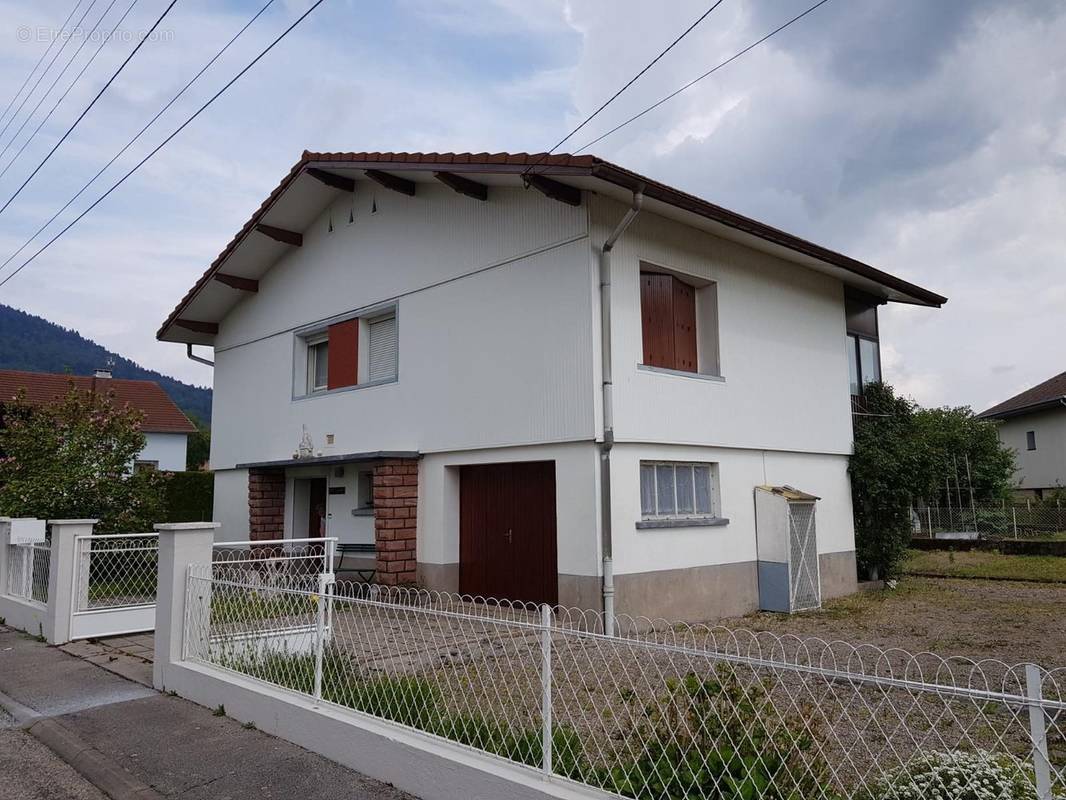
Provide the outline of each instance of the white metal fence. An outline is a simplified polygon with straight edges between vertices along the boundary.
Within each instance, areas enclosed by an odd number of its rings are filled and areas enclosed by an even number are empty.
[[[6,593],[13,597],[45,605],[48,600],[48,590],[50,567],[50,553],[49,542],[20,544],[3,544],[7,549],[7,576],[2,576],[5,581],[4,588]]]
[[[922,538],[991,539],[1066,539],[1066,507],[1036,503],[1010,505],[1004,504],[985,504],[968,507],[925,507],[912,509],[912,520],[915,536]]]
[[[158,533],[93,535],[75,537],[76,590],[74,594],[77,611],[85,611],[154,605],[156,600],[158,549]]]
[[[959,800],[1048,800],[1066,795],[1066,707],[1059,687],[1066,674],[1036,666],[970,661],[817,640],[619,617],[616,636],[604,636],[600,615],[575,609],[528,606],[363,584],[332,584],[332,576],[307,570],[312,558],[295,559],[290,571],[280,556],[263,565],[248,557],[190,567],[187,584],[184,657],[245,675],[313,698],[426,732],[544,772],[548,776],[576,781],[626,797],[755,800],[953,798]]]

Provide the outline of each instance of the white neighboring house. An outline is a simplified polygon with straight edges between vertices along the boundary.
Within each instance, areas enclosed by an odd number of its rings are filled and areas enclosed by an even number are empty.
[[[27,401],[34,404],[46,403],[68,393],[72,380],[76,387],[84,391],[114,392],[116,405],[136,408],[146,414],[142,429],[146,439],[145,447],[130,466],[134,469],[156,469],[164,471],[184,471],[186,467],[187,437],[197,429],[159,385],[155,381],[112,378],[109,370],[100,369],[92,376],[82,376],[9,370],[0,370],[0,402],[13,397],[21,390],[25,391]]]
[[[998,433],[1001,442],[1015,450],[1017,467],[1016,478],[1016,491],[1021,494],[1041,499],[1047,491],[1059,490],[1066,486],[1066,371],[1016,395],[981,413],[982,418],[999,420]]]
[[[857,587],[848,465],[852,444],[852,397],[880,373],[876,306],[891,301],[938,307],[946,298],[891,275],[593,157],[468,154],[306,153],[164,322],[159,339],[215,348],[212,463],[216,475],[214,516],[225,539],[299,537],[325,532],[374,552],[375,581],[601,609],[613,599],[619,612],[699,620],[746,612],[760,606],[755,487],[789,485],[817,497],[817,573],[823,597],[849,593]]]

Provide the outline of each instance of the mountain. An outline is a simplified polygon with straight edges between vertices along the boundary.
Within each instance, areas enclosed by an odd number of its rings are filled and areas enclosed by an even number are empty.
[[[69,329],[64,328],[42,318],[5,305],[0,304],[0,368],[44,372],[89,375],[111,361],[113,374],[115,378],[152,380],[157,382],[183,411],[205,424],[210,424],[212,389],[187,384],[152,370],[148,370]]]

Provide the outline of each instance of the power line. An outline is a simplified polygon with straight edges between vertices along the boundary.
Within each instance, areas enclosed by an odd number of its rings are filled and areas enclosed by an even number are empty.
[[[70,127],[9,199],[0,208],[0,215],[4,212],[46,163],[91,109],[142,46],[150,39],[155,30],[177,2],[179,0],[172,0],[167,7],[122,63]]]
[[[573,152],[579,153],[594,145],[672,99],[697,83],[734,61],[780,32],[814,11],[830,0],[821,0],[807,9],[745,48],[650,106],[594,139],[583,145]]]
[[[166,104],[86,183],[25,242],[0,265],[1,271],[24,250],[69,207],[157,121],[229,48],[276,0],[269,0],[245,24]]]
[[[598,108],[563,138],[542,155],[538,160],[523,171],[523,176],[537,166],[553,152],[577,133],[649,70],[716,9],[725,0],[716,0],[708,9],[633,77],[619,89]]]
[[[18,274],[119,187],[142,166],[171,141],[277,45],[283,39],[326,0],[317,0],[311,6],[215,94],[121,178],[16,269],[0,281],[0,288]]]
[[[3,136],[36,90],[55,62],[72,39],[72,36],[62,36],[63,31],[60,31],[63,44],[40,74],[30,91],[25,95],[12,115],[5,124],[2,130],[0,130],[0,136]],[[85,10],[72,30],[77,29],[95,4],[97,0],[92,0]]]
[[[5,116],[35,73],[37,69],[55,44],[58,37],[53,36],[47,47],[26,77],[20,87],[13,96],[3,111],[0,116],[1,121]],[[76,0],[76,1],[68,16],[60,26],[58,30],[62,32],[81,4],[82,0]]]
[[[94,36],[102,23],[118,0],[112,0],[96,22],[88,36],[84,37],[82,42],[32,110],[0,152],[0,158],[3,158],[25,128],[88,43]],[[100,45],[56,103],[34,130],[16,154],[0,173],[0,179],[6,173],[51,116],[62,101],[82,76],[122,21],[138,0],[133,0],[127,12],[116,22],[109,35],[101,39]]]

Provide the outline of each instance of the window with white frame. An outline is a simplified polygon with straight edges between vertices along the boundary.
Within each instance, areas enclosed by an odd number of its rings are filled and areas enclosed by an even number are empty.
[[[307,339],[307,394],[326,390],[328,386],[328,350],[329,346],[328,337],[323,335]]]
[[[716,517],[716,488],[715,465],[710,463],[666,462],[643,461],[640,465],[641,510],[643,519],[675,519]]]
[[[367,321],[368,348],[367,380],[373,382],[393,380],[397,377],[398,365],[397,338],[397,329],[395,312],[390,314],[371,319]]]

